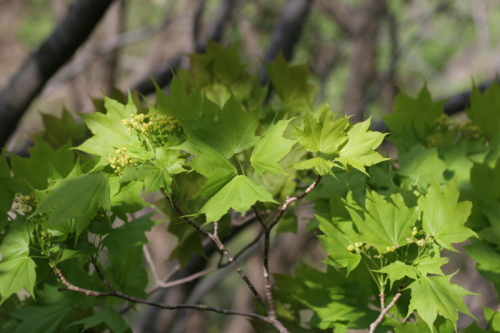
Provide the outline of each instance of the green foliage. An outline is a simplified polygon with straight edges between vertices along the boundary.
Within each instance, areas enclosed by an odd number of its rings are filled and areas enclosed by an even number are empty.
[[[287,232],[298,233],[298,216],[310,219],[311,214],[295,214],[303,207],[293,198],[303,194],[315,205],[306,232],[314,231],[327,254],[322,271],[301,263],[293,275],[275,275],[276,286],[273,290],[278,318],[292,332],[343,332],[366,329],[380,316],[379,295],[385,295],[385,306],[396,301],[375,332],[453,332],[460,312],[470,314],[462,299],[471,293],[450,281],[440,268],[449,261],[442,250],[454,250],[453,245],[471,239],[465,250],[478,263],[477,270],[500,290],[500,131],[497,114],[500,108],[499,87],[495,85],[483,94],[474,89],[469,117],[473,120],[460,123],[449,120],[443,113],[443,102],[434,103],[425,86],[416,100],[399,93],[393,114],[385,118],[399,159],[384,158],[377,150],[387,135],[370,130],[371,119],[355,124],[331,111],[327,104],[313,108],[314,87],[307,82],[310,73],[306,65],[290,66],[281,55],[266,67],[272,84],[280,99],[263,106],[266,90],[240,60],[236,47],[227,50],[210,41],[205,54],[191,55],[191,71],[177,70],[168,96],[157,86],[156,105],[142,106],[136,92],[127,97],[115,89],[110,97],[94,101],[99,112],[81,115],[85,124],[79,125],[64,111],[61,119],[43,116],[46,130],[41,133],[28,159],[9,153],[11,165],[3,157],[0,162],[0,332],[77,332],[87,330],[121,332],[131,331],[115,307],[126,301],[118,297],[90,297],[91,292],[57,291],[69,284],[97,292],[108,290],[99,273],[121,294],[147,299],[148,273],[142,266],[143,245],[149,242],[146,235],[155,223],[140,210],[148,206],[166,215],[168,231],[179,240],[169,256],[185,268],[196,253],[208,259],[202,237],[184,218],[190,218],[208,232],[213,232],[212,222],[217,222],[220,239],[236,230],[235,224],[250,218],[255,204],[267,222],[274,217],[280,203],[290,205],[271,237]],[[498,314],[487,308],[484,313],[493,330],[500,330]],[[255,320],[254,327],[263,333],[272,330],[271,326]],[[474,322],[465,332],[483,332]],[[20,302],[22,288],[29,294]],[[303,316],[304,310],[312,311],[312,317]],[[186,212],[172,206],[172,199]]]

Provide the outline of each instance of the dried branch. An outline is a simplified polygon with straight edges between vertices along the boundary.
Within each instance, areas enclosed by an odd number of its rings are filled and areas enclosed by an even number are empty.
[[[38,50],[33,52],[0,95],[0,149],[5,146],[9,137],[15,130],[20,119],[31,103],[43,88],[46,83],[73,55],[78,48],[84,43],[113,1],[109,0],[77,0],[70,8],[66,16],[47,39],[42,43]]]
[[[380,295],[381,299],[381,303],[382,307],[381,308],[381,312],[379,316],[376,320],[376,321],[371,324],[370,327],[369,333],[374,333],[376,328],[382,321],[387,313],[395,304],[397,300],[401,297],[402,288],[401,286],[398,292],[394,297],[390,304],[386,307],[384,307],[385,300],[384,302],[385,295]]]
[[[79,292],[92,297],[105,297],[109,296],[116,297],[126,300],[133,303],[138,303],[145,304],[168,310],[183,309],[190,309],[210,311],[227,315],[238,315],[253,318],[268,323],[273,324],[272,320],[267,317],[252,313],[218,308],[205,305],[185,304],[165,304],[129,296],[131,295],[124,294],[115,290],[111,287],[109,292],[100,292],[78,287],[68,282],[59,269],[58,270],[53,263],[52,267],[55,274],[60,278],[61,282],[68,288],[60,288],[59,291],[70,291]],[[107,281],[102,277],[103,282]]]

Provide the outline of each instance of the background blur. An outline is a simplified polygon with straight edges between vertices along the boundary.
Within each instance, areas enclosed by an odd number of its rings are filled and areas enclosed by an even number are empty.
[[[17,127],[11,126],[12,134],[6,146],[8,150],[22,154],[30,140],[30,135],[43,129],[41,113],[60,116],[64,105],[80,121],[74,112],[95,112],[91,98],[111,93],[114,87],[125,92],[137,88],[144,94],[151,93],[150,80],[152,76],[168,91],[170,67],[188,68],[189,60],[185,54],[203,50],[206,36],[216,37],[225,47],[236,45],[252,71],[258,71],[263,58],[270,62],[275,56],[281,39],[288,38],[294,48],[283,44],[284,52],[293,64],[308,62],[312,75],[310,82],[318,86],[317,103],[327,100],[333,110],[354,115],[354,121],[372,115],[377,121],[390,112],[399,87],[412,96],[426,83],[435,99],[446,98],[470,90],[472,80],[478,85],[493,81],[500,68],[500,3],[495,0],[235,0],[115,0],[107,9],[88,39],[77,50],[73,57],[41,86],[41,92],[21,111],[22,117]],[[12,78],[19,72],[23,65],[65,18],[71,5],[85,0],[0,0],[0,92],[12,87]],[[203,312],[169,312],[138,306],[138,312],[129,311],[127,319],[137,332],[184,332],[205,332],[207,325],[210,332],[253,332],[245,318],[227,318]],[[240,282],[231,270],[222,270],[194,284],[173,289],[157,297],[167,302],[188,298],[191,303],[205,299],[212,305],[244,310],[253,306],[250,294],[244,289],[237,289]],[[301,259],[313,264],[324,259],[325,255],[315,238],[303,233],[305,223],[299,223],[299,237],[287,231],[274,243],[271,260],[274,273],[290,273]],[[164,225],[158,225],[149,236],[151,254],[161,277],[169,270],[165,264],[175,243],[175,238],[166,232]],[[497,295],[477,273],[462,284],[466,289],[489,295],[482,301],[485,306],[492,305]],[[233,239],[230,246],[235,249],[259,232],[257,224]],[[260,265],[261,255],[255,251],[247,254],[245,265]],[[460,260],[448,269],[450,274],[460,267],[466,275],[471,264]],[[32,82],[28,79],[16,88],[18,93]],[[303,15],[291,15],[295,5]],[[5,95],[0,98],[0,115],[6,110],[1,108]],[[476,303],[478,318],[483,315]]]

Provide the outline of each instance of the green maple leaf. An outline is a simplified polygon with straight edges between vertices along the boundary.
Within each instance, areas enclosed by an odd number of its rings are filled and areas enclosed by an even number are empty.
[[[418,276],[418,271],[414,266],[408,265],[400,261],[396,261],[384,267],[379,270],[375,270],[375,272],[386,273],[391,282],[390,288],[392,289],[392,286],[394,282],[401,279],[405,277],[409,277],[416,280]]]
[[[464,330],[460,332],[463,333],[479,333],[490,332],[492,331],[486,330],[485,330],[479,327],[476,321],[475,321]]]
[[[496,291],[500,291],[500,254],[494,249],[492,245],[484,241],[475,238],[471,238],[472,244],[464,247],[465,250],[470,257],[477,263],[476,268],[478,272],[488,280],[494,283]],[[500,330],[500,324],[499,327]]]
[[[245,113],[238,102],[231,96],[222,109],[206,98],[203,104],[201,118],[182,121],[184,131],[189,141],[194,142],[202,141],[211,146],[222,154],[226,158],[252,147],[256,144],[260,137],[254,136],[258,123],[258,113],[256,111]]]
[[[379,253],[383,253],[387,252],[387,247],[398,246],[403,246],[407,244],[406,238],[412,236],[412,229],[417,219],[418,213],[415,206],[408,209],[401,194],[394,194],[390,197],[391,201],[387,201],[381,196],[375,192],[367,191],[366,202],[366,209],[363,219],[354,209],[347,207],[355,224],[361,234],[355,237],[359,241],[363,242],[375,247]]]
[[[145,166],[126,167],[123,173],[123,177],[121,178],[120,182],[124,183],[132,181],[144,181],[145,193],[153,192],[158,190],[163,189],[168,193],[172,192],[171,191],[172,176],[165,169],[150,165],[143,165]]]
[[[403,152],[407,151],[417,144],[425,144],[427,136],[433,133],[436,126],[436,120],[443,114],[445,101],[433,102],[432,98],[425,85],[420,92],[417,99],[413,99],[400,91],[395,99],[394,112],[390,115],[383,117],[392,134],[389,136],[389,140],[395,144],[399,151]]]
[[[86,124],[94,135],[77,148],[90,154],[101,156],[107,160],[109,154],[115,154],[116,149],[127,148],[127,152],[131,157],[146,160],[154,157],[153,151],[148,151],[143,147],[141,142],[136,135],[129,135],[127,131],[127,127],[122,124],[122,119],[129,119],[130,115],[137,115],[137,109],[133,102],[131,96],[126,106],[120,103],[107,97],[104,97],[105,105],[107,112],[106,114],[99,113],[85,114],[80,114]]]
[[[32,296],[36,278],[36,274],[35,270],[36,264],[29,256],[29,245],[32,228],[31,224],[27,223],[26,219],[22,217],[18,217],[14,222],[12,222],[10,228],[2,237],[0,245],[0,253],[2,257],[0,264],[0,305],[5,301],[13,294],[25,287]]]
[[[68,327],[79,325],[84,325],[83,330],[84,331],[88,330],[93,327],[97,326],[103,323],[114,333],[122,333],[129,329],[129,327],[122,317],[118,311],[111,307],[106,308],[101,310],[95,314],[91,316],[85,318],[72,323]]]
[[[475,163],[471,170],[470,177],[471,184],[475,191],[482,195],[482,196],[488,200],[496,200],[500,199],[500,157],[496,162],[495,167],[491,168],[486,164],[481,164]]]
[[[56,150],[53,149],[40,139],[34,147],[29,158],[23,158],[13,154],[8,153],[11,160],[12,170],[14,174],[14,178],[24,180],[32,188],[40,190],[46,189],[48,185],[48,179],[51,174],[51,168],[55,169],[62,177],[66,177],[74,167],[74,153],[70,150],[71,144],[69,141],[63,146]]]
[[[482,305],[481,304],[481,308],[482,306],[485,317],[489,324],[491,329],[494,331],[500,331],[500,317],[499,313]]]
[[[87,174],[58,181],[49,189],[49,193],[39,204],[34,214],[51,212],[48,220],[47,227],[53,226],[73,218],[75,219],[77,234],[78,236],[95,216],[101,207],[108,212],[111,209],[109,180],[106,174],[101,172],[95,175]]]
[[[16,332],[31,333],[36,333],[40,332],[49,333],[57,333],[62,332],[73,333],[77,333],[78,331],[76,327],[68,327],[68,325],[75,321],[75,315],[73,307],[68,304],[68,302],[61,302],[56,304],[47,306],[29,306],[10,313],[11,316],[22,321],[16,329]]]
[[[150,219],[151,214],[149,214],[127,223],[120,227],[111,230],[107,235],[102,244],[107,247],[110,254],[117,257],[123,257],[123,252],[125,247],[132,247],[142,245],[148,243],[145,232],[150,230],[154,223]]]
[[[328,106],[326,106],[321,115],[318,122],[312,115],[306,112],[304,120],[304,130],[301,130],[295,127],[295,134],[300,144],[302,144],[307,151],[316,152],[320,152],[326,154],[337,154],[340,148],[348,139],[344,130],[348,127],[349,123],[347,118],[341,118],[333,121],[333,116]]]
[[[336,160],[340,161],[346,168],[355,168],[368,175],[365,169],[365,166],[370,166],[388,159],[382,157],[378,152],[374,151],[382,142],[386,135],[378,132],[369,131],[371,121],[371,117],[365,121],[353,125],[347,134],[348,136],[348,142],[342,148],[339,153],[339,156]]]
[[[174,142],[169,140],[163,148],[157,150],[153,165],[146,165],[130,167],[125,167],[120,183],[124,183],[132,181],[144,181],[145,193],[157,191],[163,188],[167,193],[171,192],[172,175],[173,175],[187,171],[182,166],[185,160],[185,157],[181,155],[178,149],[170,149]]]
[[[422,277],[411,284],[408,288],[410,288],[412,297],[410,303],[407,317],[412,314],[415,309],[418,313],[429,326],[433,333],[433,324],[437,317],[438,313],[445,318],[451,320],[451,322],[456,323],[458,319],[458,311],[474,317],[464,303],[462,298],[467,295],[475,295],[464,289],[458,285],[452,284],[447,277],[439,276],[432,276],[428,277]]]
[[[108,281],[112,284],[115,289],[131,296],[146,299],[147,295],[144,290],[148,283],[148,278],[146,270],[141,266],[143,255],[142,247],[124,247],[123,252],[121,257],[110,256],[110,264],[106,270]]]
[[[273,199],[271,194],[265,190],[265,188],[258,184],[250,178],[242,175],[235,177],[227,184],[201,208],[198,214],[206,214],[206,219],[207,223],[217,221],[231,208],[243,214],[254,204],[258,201],[263,202],[271,202],[276,203]]]
[[[291,165],[294,169],[301,170],[305,170],[314,168],[318,174],[323,176],[327,174],[335,175],[334,174],[332,170],[333,167],[340,167],[334,163],[317,156],[316,158],[314,158]]]
[[[196,142],[194,143],[188,142],[178,147],[178,148],[186,151],[192,154],[196,155],[187,165],[208,179],[206,181],[200,190],[196,195],[196,197],[201,195],[210,196],[218,191],[238,174],[236,169],[232,163],[220,153],[209,145],[202,142]]]
[[[250,159],[252,166],[259,175],[263,178],[263,172],[268,172],[272,174],[286,174],[285,172],[278,162],[284,158],[288,154],[296,141],[283,138],[283,133],[292,119],[286,121],[282,120],[275,124],[273,124],[269,127],[264,135],[259,139],[254,148]]]
[[[467,114],[476,126],[477,125],[488,139],[492,139],[500,130],[500,87],[496,79],[489,88],[483,93],[474,85],[471,94],[470,101],[471,105],[467,110]]]
[[[174,76],[170,88],[170,96],[167,96],[163,90],[153,81],[156,89],[157,107],[158,112],[161,114],[173,117],[180,120],[195,119],[200,117],[203,101],[200,88],[198,88],[190,94],[188,96],[183,84],[176,76]]]
[[[423,213],[422,226],[425,232],[429,233],[440,245],[449,250],[457,252],[450,243],[459,243],[464,241],[475,234],[472,230],[464,226],[471,212],[472,204],[469,202],[462,202],[458,203],[459,192],[456,186],[456,179],[448,184],[442,192],[440,184],[435,180],[433,180],[426,196],[418,198],[418,206]]]
[[[440,267],[444,265],[448,262],[448,258],[444,258],[437,255],[432,256],[428,256],[419,259],[414,262],[418,271],[424,276],[429,274],[444,275]]]
[[[343,232],[338,228],[338,224],[332,223],[321,217],[316,215],[319,222],[319,226],[324,235],[318,237],[324,249],[329,256],[325,262],[338,267],[346,267],[348,275],[361,261],[360,255],[353,253],[346,248],[350,245],[354,244],[345,237]]]
[[[398,160],[400,167],[396,174],[398,174],[409,178],[403,182],[409,188],[416,183],[421,187],[423,192],[431,182],[432,178],[439,179],[443,179],[443,173],[446,168],[446,163],[442,160],[439,157],[437,148],[423,148],[419,145],[412,147],[406,154],[400,154]]]
[[[308,64],[306,63],[300,65],[292,66],[289,65],[281,52],[273,61],[271,65],[264,64],[273,87],[286,105],[305,105],[309,110],[317,88],[314,86],[307,83],[310,74]]]
[[[84,123],[78,124],[75,119],[68,110],[64,106],[61,117],[60,119],[53,115],[41,113],[41,115],[45,130],[31,135],[32,141],[37,142],[38,137],[40,137],[45,141],[56,147],[61,147],[71,140],[75,144],[79,144],[87,138],[89,134],[89,130]]]

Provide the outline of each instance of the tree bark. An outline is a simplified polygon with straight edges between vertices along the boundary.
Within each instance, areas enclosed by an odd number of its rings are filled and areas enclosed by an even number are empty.
[[[0,95],[0,149],[5,146],[10,136],[15,130],[23,114],[42,89],[47,81],[72,57],[75,52],[86,40],[111,4],[114,0],[77,0],[70,8],[66,16],[58,25],[51,35],[42,44],[39,49],[33,52]]]

